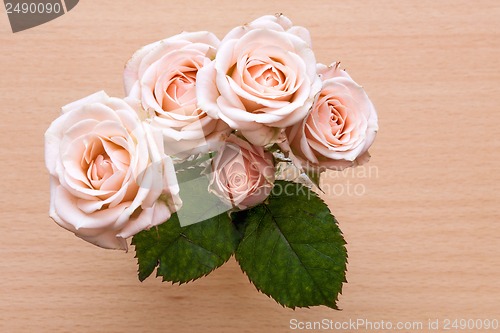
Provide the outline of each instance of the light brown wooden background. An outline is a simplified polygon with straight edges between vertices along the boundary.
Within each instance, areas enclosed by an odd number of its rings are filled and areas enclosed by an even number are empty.
[[[0,332],[290,332],[289,319],[346,321],[364,318],[374,321],[423,321],[450,318],[500,318],[500,184],[500,123],[500,3],[496,1],[396,1],[277,1],[261,0],[245,1],[107,1],[85,0],[66,15],[44,25],[13,35],[4,10],[0,16],[0,157]],[[183,31],[210,30],[222,37],[232,27],[275,12],[283,12],[297,24],[309,27],[318,61],[329,63],[340,59],[355,80],[363,84],[379,111],[380,131],[372,151],[371,169],[340,177],[330,173],[322,180],[336,192],[324,197],[339,220],[349,245],[349,281],[338,304],[344,311],[334,311],[324,307],[292,311],[283,308],[255,290],[233,260],[206,278],[183,286],[173,286],[152,278],[141,284],[137,279],[133,249],[128,253],[103,250],[81,241],[48,219],[48,176],[43,163],[43,135],[62,105],[104,88],[110,95],[123,96],[121,77],[123,66],[137,47]],[[348,195],[355,188],[364,195]]]

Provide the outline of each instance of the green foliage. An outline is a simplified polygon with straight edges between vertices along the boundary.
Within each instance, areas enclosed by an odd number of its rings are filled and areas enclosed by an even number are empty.
[[[337,309],[336,302],[345,280],[347,257],[344,240],[335,220],[327,206],[314,192],[299,184],[283,181],[278,181],[267,203],[259,205],[247,211],[236,214],[236,218],[244,218],[246,224],[243,237],[236,252],[236,258],[242,269],[257,288],[284,306],[293,308],[324,305]]]
[[[173,214],[169,220],[155,228],[141,232],[134,236],[132,243],[135,247],[139,268],[139,279],[143,282],[157,267],[157,276],[162,276],[163,281],[185,283],[206,275],[227,261],[235,251],[239,240],[239,235],[232,224],[228,214],[224,213],[201,222],[181,228],[177,214]]]
[[[150,230],[138,233],[133,239],[139,266],[139,280],[144,281],[157,267],[157,276],[162,276],[163,280],[175,283],[186,283],[208,274],[228,260],[233,253],[241,267],[258,290],[271,297],[283,306],[292,308],[322,305],[337,309],[336,302],[346,279],[347,252],[344,239],[335,219],[325,203],[307,187],[289,181],[277,181],[273,192],[265,202],[248,210],[232,213],[224,212],[198,223],[182,226],[177,213],[164,223]],[[218,213],[223,208],[215,201],[207,201],[199,204],[200,210],[190,204],[189,210],[193,211]],[[194,188],[191,179],[198,179],[198,176],[185,178],[185,173],[180,177],[185,184],[189,184],[187,193],[196,193],[196,186],[201,185],[206,192],[206,181],[198,182]],[[203,216],[197,213],[193,216]]]

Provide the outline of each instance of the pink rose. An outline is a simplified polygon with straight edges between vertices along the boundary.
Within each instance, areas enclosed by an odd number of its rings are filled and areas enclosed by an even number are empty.
[[[318,70],[323,82],[322,89],[316,100],[308,117],[302,122],[286,130],[290,146],[293,153],[300,161],[306,169],[331,169],[340,170],[347,167],[362,164],[369,160],[368,148],[373,144],[378,128],[378,120],[376,110],[362,87],[352,80],[350,76],[343,70],[339,69],[338,64],[334,64],[329,67],[319,64]]]
[[[226,203],[241,210],[254,206],[262,202],[268,197],[272,190],[274,182],[275,172],[272,154],[264,151],[262,147],[252,145],[246,141],[232,134],[221,149],[214,158],[211,165],[212,171],[211,179],[209,187],[210,192],[214,193]]]
[[[224,120],[231,128],[240,130],[242,135],[253,144],[262,146],[276,140],[281,128],[287,127],[301,121],[306,116],[321,85],[320,79],[316,73],[316,60],[312,50],[308,31],[301,27],[294,27],[289,19],[282,15],[261,17],[251,23],[234,29],[228,33],[221,43],[214,61],[200,70],[197,80],[198,84],[197,95],[199,106],[210,115]]]
[[[222,142],[221,135],[231,130],[222,121],[209,117],[206,112],[197,107],[196,88],[198,71],[215,57],[216,50],[220,42],[216,36],[209,32],[195,32],[193,33],[184,33],[153,43],[142,48],[135,53],[127,64],[124,73],[124,79],[126,94],[140,100],[144,109],[151,115],[150,123],[161,130],[165,141],[165,152],[176,157],[184,158],[192,154],[201,153],[216,149]]]
[[[103,92],[99,92],[62,108],[62,115],[53,122],[45,134],[45,162],[50,174],[51,199],[50,204],[50,216],[61,226],[87,241],[104,248],[127,249],[126,238],[165,221],[180,207],[179,190],[174,169],[171,159],[164,154],[161,134],[146,124],[142,124],[133,108],[123,100],[109,97]]]

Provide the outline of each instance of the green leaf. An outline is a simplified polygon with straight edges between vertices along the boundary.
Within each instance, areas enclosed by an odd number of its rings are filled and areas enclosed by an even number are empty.
[[[295,183],[284,181],[277,181],[273,192],[266,203],[261,204],[247,211],[234,214],[233,219],[245,219],[244,236],[236,252],[236,258],[243,270],[258,290],[271,297],[284,306],[292,308],[322,305],[337,309],[338,294],[342,292],[342,284],[346,281],[345,276],[347,261],[347,253],[344,240],[336,221],[326,204],[313,192],[306,187]]]
[[[169,220],[157,227],[139,233],[134,236],[132,242],[135,247],[139,268],[138,273],[140,282],[144,280],[157,268],[157,276],[162,276],[163,280],[182,284],[207,275],[227,261],[235,251],[240,238],[239,234],[234,227],[228,214],[224,213],[201,222],[184,227],[180,226],[178,217],[175,212]]]

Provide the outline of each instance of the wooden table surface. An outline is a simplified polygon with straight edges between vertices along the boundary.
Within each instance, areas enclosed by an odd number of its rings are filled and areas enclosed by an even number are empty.
[[[446,319],[500,319],[500,123],[500,3],[496,1],[398,1],[394,0],[292,1],[181,1],[85,0],[67,14],[44,25],[13,35],[4,10],[0,18],[0,98],[1,104],[0,141],[0,189],[0,332],[294,332],[290,320],[347,322],[365,319],[374,322],[423,322],[425,327],[400,331],[426,332],[428,320],[439,320],[441,332]],[[183,31],[210,30],[222,37],[231,28],[263,15],[283,12],[297,24],[309,28],[318,60],[327,63],[340,60],[355,80],[362,83],[378,109],[380,129],[367,167],[342,174],[327,173],[322,180],[330,190],[324,197],[339,220],[347,241],[349,254],[348,281],[339,302],[342,312],[322,307],[294,310],[285,309],[256,291],[233,259],[205,279],[181,286],[165,284],[152,277],[141,284],[137,279],[134,252],[105,251],[82,241],[59,227],[48,217],[49,190],[48,174],[44,167],[43,134],[65,104],[102,89],[115,96],[123,96],[121,76],[125,61],[141,46]],[[326,331],[372,332],[362,328]]]

